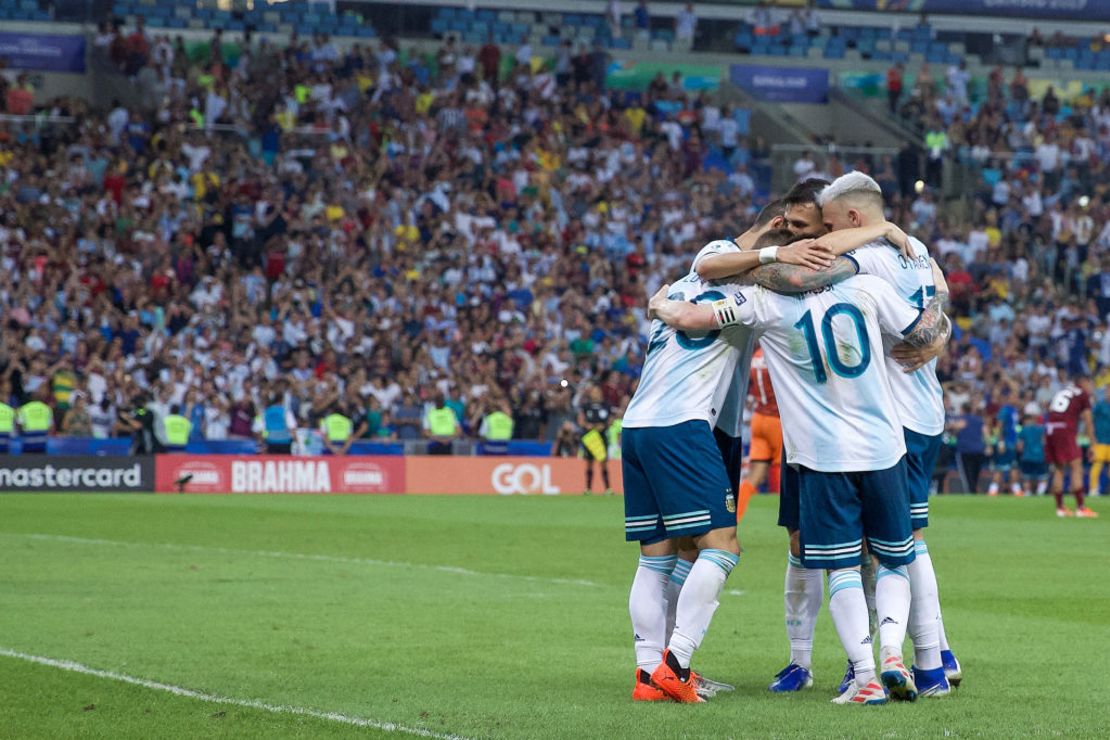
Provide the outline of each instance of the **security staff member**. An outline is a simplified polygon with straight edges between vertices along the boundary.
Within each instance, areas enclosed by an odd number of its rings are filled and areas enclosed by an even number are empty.
[[[275,395],[270,398],[270,402],[256,421],[256,428],[268,454],[290,454],[296,422],[291,412],[285,408],[279,395]]]
[[[330,413],[321,420],[320,431],[324,438],[325,446],[334,455],[345,455],[348,451],[353,440],[353,424],[350,418],[342,412],[342,408],[338,405],[334,405]]]
[[[171,409],[171,413],[164,418],[163,423],[166,452],[184,452],[193,426],[191,421],[186,417],[182,415],[180,406],[174,405]]]
[[[612,493],[607,462],[608,458],[604,433],[608,425],[611,413],[609,406],[604,402],[600,386],[592,386],[587,393],[585,401],[581,405],[577,422],[581,431],[580,444],[585,451],[586,471],[586,494],[592,493],[595,460],[601,469],[605,493]]]
[[[14,431],[16,416],[16,410],[4,401],[0,401],[0,454],[8,454],[10,445],[10,440]]]
[[[452,453],[452,442],[461,432],[460,425],[454,410],[446,405],[446,400],[443,394],[437,394],[434,406],[427,410],[423,422],[423,428],[426,437],[430,438],[429,447],[429,454],[436,455],[448,455]]]
[[[502,401],[496,404],[491,412],[483,416],[479,429],[479,436],[485,441],[484,452],[488,454],[508,454],[508,443],[512,438],[514,426],[513,418],[509,414],[508,404]]]
[[[21,438],[24,453],[45,453],[47,438],[53,426],[53,411],[48,405],[40,400],[36,399],[26,403],[19,408],[17,418],[21,431]]]

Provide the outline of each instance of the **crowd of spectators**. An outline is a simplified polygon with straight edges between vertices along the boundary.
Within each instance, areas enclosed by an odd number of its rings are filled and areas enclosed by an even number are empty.
[[[488,409],[512,409],[516,436],[554,439],[574,414],[576,398],[595,385],[618,414],[632,392],[643,357],[643,300],[664,278],[685,271],[693,246],[744,230],[767,193],[758,191],[763,143],[738,135],[730,110],[659,76],[642,95],[608,90],[590,53],[541,64],[528,52],[448,45],[426,57],[389,40],[343,50],[327,37],[240,46],[229,64],[228,42],[217,35],[199,62],[190,60],[180,40],[146,36],[141,28],[122,37],[120,64],[146,88],[150,105],[86,111],[78,101],[59,101],[55,108],[78,116],[79,125],[52,129],[7,124],[0,132],[0,375],[12,400],[42,395],[56,408],[62,432],[109,434],[114,411],[142,393],[195,419],[194,434],[212,439],[251,435],[251,419],[275,395],[307,426],[337,407],[362,420],[370,438],[420,437],[422,410],[442,396],[471,436]],[[954,413],[991,404],[1001,376],[1017,380],[1022,403],[1039,409],[1069,373],[1110,369],[1110,192],[1110,92],[1089,92],[1063,102],[1053,90],[1033,100],[1019,69],[1009,81],[997,70],[982,100],[970,100],[965,72],[957,65],[941,88],[925,70],[906,96],[929,131],[922,188],[915,188],[915,156],[802,165],[802,177],[867,168],[889,193],[894,217],[932,246],[949,275],[959,336],[939,368]],[[937,205],[930,158],[972,163],[979,179],[969,209],[957,220]],[[102,421],[67,431],[63,421],[79,396]],[[131,53],[135,33],[144,34],[146,54],[136,70]]]

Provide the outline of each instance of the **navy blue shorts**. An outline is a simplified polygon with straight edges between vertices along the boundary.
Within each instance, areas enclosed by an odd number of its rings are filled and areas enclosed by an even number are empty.
[[[915,556],[910,513],[910,503],[906,480],[906,466],[904,457],[893,467],[880,471],[830,473],[811,470],[803,466],[797,468],[800,492],[800,543],[803,563],[807,568],[832,569],[852,567],[860,564],[864,536],[871,552],[886,566],[891,567],[911,563]]]
[[[622,464],[626,521],[626,540],[649,544],[669,538],[700,535],[717,528],[736,527],[736,501],[721,454],[707,421],[693,420],[668,427],[623,428],[622,433]]]
[[[924,435],[904,427],[904,435],[907,453],[905,458],[912,524],[914,530],[928,527],[929,493],[934,470],[943,442],[943,434],[932,436]]]
[[[743,456],[743,446],[742,439],[729,436],[715,426],[713,433],[731,486],[734,494],[739,490]]]
[[[786,528],[790,531],[797,531],[800,527],[799,486],[799,479],[797,470],[791,466],[786,464],[785,456],[781,467],[779,508],[778,525]]]
[[[1048,467],[1046,462],[1040,461],[1026,461],[1024,460],[1019,463],[1021,473],[1024,478],[1033,479],[1042,479],[1047,477],[1048,473]]]

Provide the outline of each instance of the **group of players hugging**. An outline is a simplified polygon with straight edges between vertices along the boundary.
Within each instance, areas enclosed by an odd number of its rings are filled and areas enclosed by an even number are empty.
[[[933,566],[923,534],[928,522],[930,483],[945,428],[945,408],[934,362],[950,338],[951,324],[944,311],[949,289],[925,245],[885,220],[882,191],[871,177],[854,171],[831,182],[807,180],[764,209],[750,229],[735,239],[712,241],[695,256],[688,274],[665,286],[650,300],[651,331],[642,378],[623,419],[622,446],[626,539],[640,543],[640,558],[628,599],[637,661],[633,700],[696,703],[733,688],[692,671],[691,659],[705,636],[726,580],[741,557],[736,525],[756,484],[778,472],[774,460],[781,444],[780,524],[790,533],[784,604],[791,659],[769,686],[778,693],[812,687],[811,653],[816,620],[828,581],[829,611],[849,662],[834,703],[867,705],[945,696],[961,681],[961,666],[947,645]],[[740,485],[742,411],[753,375],[752,462],[749,479]],[[913,644],[912,667],[907,668],[902,649],[907,633]]]

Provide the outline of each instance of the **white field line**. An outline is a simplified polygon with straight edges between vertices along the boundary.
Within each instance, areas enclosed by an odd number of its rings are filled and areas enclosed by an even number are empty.
[[[216,553],[238,556],[253,556],[280,559],[289,559],[354,565],[429,570],[467,576],[479,576],[514,579],[526,581],[564,585],[599,587],[598,583],[582,579],[569,579],[479,571],[455,566],[415,563],[278,551],[239,549],[214,546],[156,542],[152,543],[76,537],[63,535],[32,533],[2,533],[9,536],[23,537],[35,540],[64,542],[89,545],[165,549],[179,551]]]
[[[174,685],[110,671],[93,668],[77,662],[34,655],[0,647],[0,655],[69,672],[92,676],[211,703],[261,710],[277,714],[286,714],[310,717],[355,726],[442,740],[463,740],[460,736],[440,733],[429,730],[333,712],[327,712],[299,706],[270,704],[259,700],[235,698],[198,691]]]

